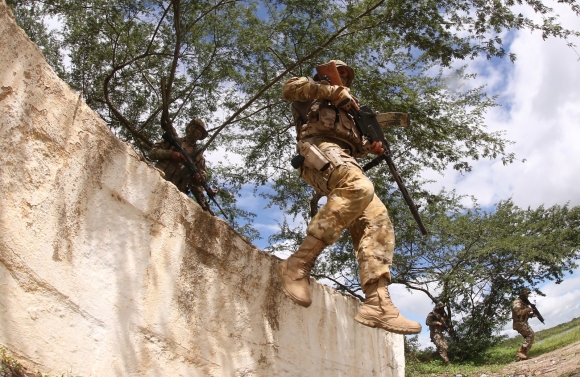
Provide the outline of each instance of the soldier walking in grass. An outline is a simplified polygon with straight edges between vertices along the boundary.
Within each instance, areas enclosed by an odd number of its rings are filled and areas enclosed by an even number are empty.
[[[436,346],[437,352],[443,360],[445,366],[449,366],[450,362],[447,354],[448,346],[443,333],[445,331],[449,332],[447,316],[444,309],[444,305],[442,302],[438,302],[432,311],[428,315],[426,319],[426,325],[429,326],[431,340]]]
[[[516,355],[520,360],[528,360],[527,354],[531,348],[534,341],[534,332],[528,323],[528,319],[536,316],[533,312],[533,308],[528,305],[528,297],[531,292],[531,290],[527,288],[520,289],[519,297],[512,303],[512,309],[513,329],[523,336],[524,340],[523,344],[517,352]]]

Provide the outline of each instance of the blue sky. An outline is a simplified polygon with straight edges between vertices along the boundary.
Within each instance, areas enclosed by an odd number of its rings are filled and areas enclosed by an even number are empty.
[[[503,105],[488,112],[486,119],[489,130],[494,131],[505,130],[506,138],[515,142],[508,150],[516,153],[517,161],[505,167],[501,161],[482,160],[473,163],[473,171],[462,176],[450,168],[442,175],[435,172],[426,172],[425,177],[436,181],[428,186],[435,192],[441,188],[454,189],[460,194],[474,195],[482,206],[490,208],[497,202],[511,197],[515,204],[523,208],[559,204],[580,205],[580,96],[580,49],[569,48],[566,41],[558,39],[542,40],[541,34],[527,31],[512,31],[501,36],[510,43],[510,51],[516,53],[517,60],[514,64],[507,59],[489,59],[481,58],[468,62],[468,72],[478,74],[478,78],[473,82],[473,86],[486,85],[491,94],[499,94],[498,101]],[[533,318],[530,323],[535,331],[549,328],[578,316],[580,312],[580,268],[567,277],[560,285],[549,282],[540,287],[547,297],[531,297],[546,320],[545,326]],[[402,286],[392,285],[390,289],[394,302],[405,315],[423,324],[432,304],[424,294],[407,292]],[[261,198],[252,197],[250,191],[243,201],[244,208],[257,213],[256,225],[265,238],[254,243],[261,248],[267,247],[267,237],[282,218],[282,214],[276,209],[262,210],[265,204]],[[578,20],[568,9],[556,7],[556,12],[562,16],[563,23],[569,27],[578,26]],[[419,339],[423,347],[431,345],[427,328],[423,326]],[[515,335],[509,323],[503,332],[511,336]],[[580,39],[567,41],[580,45]]]

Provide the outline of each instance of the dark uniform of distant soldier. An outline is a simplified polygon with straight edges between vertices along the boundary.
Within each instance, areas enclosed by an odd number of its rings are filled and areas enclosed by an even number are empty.
[[[192,194],[203,209],[213,214],[203,193],[203,187],[201,184],[201,179],[206,179],[206,169],[205,160],[202,153],[195,155],[198,149],[196,143],[197,140],[201,140],[207,137],[208,133],[202,120],[198,119],[193,119],[186,127],[186,137],[176,139],[185,151],[193,160],[195,165],[201,173],[201,176],[194,176],[190,169],[183,164],[184,158],[181,154],[166,141],[163,140],[156,143],[149,152],[149,158],[157,161],[156,167],[164,172],[165,179],[176,185],[178,189],[186,194]]]
[[[444,304],[440,301],[428,315],[426,321],[426,325],[429,326],[431,341],[436,345],[437,351],[443,360],[446,366],[450,364],[447,352],[448,347],[443,333],[445,330],[449,331],[447,319],[444,309]]]
[[[527,354],[531,348],[534,341],[534,332],[528,324],[528,318],[536,316],[533,314],[533,309],[526,304],[522,298],[527,299],[532,290],[524,288],[520,290],[519,297],[513,302],[512,309],[513,329],[523,336],[524,340],[523,344],[517,352],[516,355],[520,360],[528,360]]]
[[[365,301],[354,320],[364,325],[402,334],[415,334],[421,332],[421,324],[404,317],[391,301],[388,286],[391,281],[390,268],[393,259],[395,238],[394,231],[385,206],[374,192],[373,184],[365,175],[355,158],[363,157],[370,153],[379,154],[384,152],[379,142],[372,143],[362,136],[352,117],[347,111],[356,100],[350,93],[350,87],[355,75],[353,70],[342,61],[334,60],[343,85],[330,85],[327,81],[303,77],[294,77],[284,83],[283,90],[283,99],[290,101],[297,133],[297,150],[305,159],[299,170],[300,177],[321,195],[327,196],[327,202],[312,219],[307,228],[307,235],[297,251],[277,266],[283,292],[297,304],[308,308],[312,302],[312,294],[310,286],[310,272],[317,258],[325,247],[334,244],[346,228],[350,230],[359,267],[361,289],[365,294]]]

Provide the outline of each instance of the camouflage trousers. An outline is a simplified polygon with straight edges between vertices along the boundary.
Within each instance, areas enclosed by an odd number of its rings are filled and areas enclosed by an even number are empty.
[[[431,340],[436,346],[437,351],[445,363],[449,363],[449,359],[447,354],[448,346],[446,342],[445,338],[443,334],[439,332],[432,332],[430,336]]]
[[[524,350],[525,355],[531,348],[534,341],[534,332],[531,328],[527,322],[517,322],[513,324],[513,329],[523,336],[524,340],[522,347]]]
[[[307,234],[316,237],[328,245],[335,243],[346,228],[350,231],[359,267],[360,283],[364,293],[368,284],[374,282],[384,275],[390,283],[390,269],[394,252],[395,237],[393,228],[386,207],[374,193],[374,187],[372,183],[364,174],[359,166],[351,162],[345,162],[344,164],[334,167],[332,172],[321,172],[313,168],[301,167],[301,177],[318,192],[327,195],[327,202],[313,218],[307,228]],[[346,154],[345,159],[355,160]]]

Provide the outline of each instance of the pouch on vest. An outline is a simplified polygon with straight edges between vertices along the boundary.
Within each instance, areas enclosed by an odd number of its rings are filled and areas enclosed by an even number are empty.
[[[324,171],[330,166],[330,162],[317,146],[311,144],[307,142],[300,141],[297,146],[299,150],[300,155],[304,157],[304,164],[306,167],[313,168],[319,171]]]

